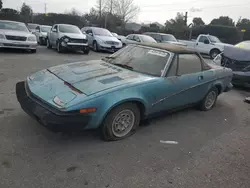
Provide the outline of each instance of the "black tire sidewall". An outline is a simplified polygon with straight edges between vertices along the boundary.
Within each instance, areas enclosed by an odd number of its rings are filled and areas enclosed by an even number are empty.
[[[123,139],[130,136],[135,133],[135,132],[139,125],[141,117],[140,111],[136,104],[132,103],[125,103],[116,107],[109,112],[103,122],[101,128],[102,139],[106,141],[114,141]],[[118,113],[125,109],[129,109],[129,110],[133,111],[133,112],[135,116],[135,122],[131,130],[128,134],[123,137],[116,137],[113,133],[112,128],[112,124],[114,119]]]
[[[210,54],[210,58],[213,59],[219,54],[220,54],[220,51],[215,49],[211,51]],[[215,52],[217,52],[217,55],[214,57],[212,57],[212,54]]]
[[[200,110],[204,111],[208,111],[212,109],[216,104],[218,96],[218,89],[215,87],[212,88],[208,91],[206,95],[200,104]],[[216,92],[216,97],[213,105],[208,109],[205,107],[205,104],[207,97],[208,96],[210,92],[211,92],[214,91]]]
[[[93,43],[93,49],[96,53],[97,52],[99,51],[97,42],[95,40]],[[95,47],[96,45],[96,49]]]

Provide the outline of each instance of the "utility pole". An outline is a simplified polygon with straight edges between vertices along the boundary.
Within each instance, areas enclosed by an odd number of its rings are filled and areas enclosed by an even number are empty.
[[[185,12],[185,18],[184,16],[185,25],[187,25],[187,22],[188,12]]]
[[[45,15],[47,12],[47,3],[45,3],[44,5]]]
[[[110,7],[111,5],[110,10],[110,14],[112,14],[113,10],[113,0],[111,0],[110,4],[111,2]]]

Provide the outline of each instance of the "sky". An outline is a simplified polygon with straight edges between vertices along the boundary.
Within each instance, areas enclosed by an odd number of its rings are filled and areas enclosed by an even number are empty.
[[[213,18],[217,18],[220,16],[228,16],[232,18],[236,21],[241,17],[250,19],[250,0],[239,0],[235,1],[231,0],[166,0],[134,0],[134,4],[140,6],[140,11],[137,17],[133,21],[140,23],[147,23],[158,22],[164,24],[168,20],[175,17],[178,12],[188,12],[188,22],[191,23],[194,17],[201,17],[207,25]],[[47,12],[63,13],[66,11],[70,11],[73,7],[80,12],[85,13],[89,11],[92,6],[93,8],[96,4],[96,0],[3,0],[3,7],[6,8],[20,9],[23,2],[31,6],[34,12],[45,12],[45,2],[47,5]]]

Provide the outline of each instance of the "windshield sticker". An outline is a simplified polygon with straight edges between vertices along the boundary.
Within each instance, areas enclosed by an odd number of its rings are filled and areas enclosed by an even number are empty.
[[[169,54],[168,53],[160,51],[155,50],[151,50],[147,53],[150,54],[158,56],[165,57]]]

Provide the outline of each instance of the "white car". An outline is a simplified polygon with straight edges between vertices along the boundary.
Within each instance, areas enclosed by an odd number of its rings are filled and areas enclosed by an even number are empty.
[[[11,21],[4,20],[0,20],[0,48],[8,48],[23,49],[31,51],[33,53],[37,52],[36,51],[37,45],[37,40],[35,35],[30,32],[24,23]]]
[[[146,35],[136,34],[132,34],[128,35],[125,39],[122,40],[123,44],[123,46],[128,45],[126,44],[142,43],[157,43],[157,41],[150,36]]]
[[[200,34],[197,39],[192,41],[179,40],[179,42],[181,42],[187,44],[187,48],[189,48],[198,52],[205,55],[209,55],[211,59],[213,59],[224,50],[224,47],[229,45],[231,46],[230,44],[222,43],[216,36],[208,35]]]
[[[50,26],[44,25],[40,25],[36,27],[34,34],[36,35],[38,43],[41,45],[46,45],[47,39],[47,33],[50,32],[50,31],[52,27]]]

